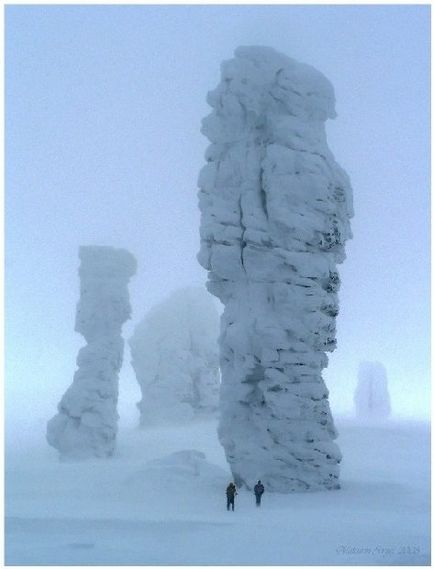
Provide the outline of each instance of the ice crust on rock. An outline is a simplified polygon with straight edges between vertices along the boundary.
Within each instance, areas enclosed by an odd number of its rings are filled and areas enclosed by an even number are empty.
[[[252,488],[259,477],[270,491],[290,492],[338,488],[341,454],[334,440],[337,436],[328,403],[328,391],[320,373],[329,363],[325,352],[335,350],[335,320],[338,310],[339,276],[335,265],[345,259],[344,244],[351,235],[349,219],[353,216],[351,187],[348,177],[335,161],[326,141],[325,120],[335,117],[333,86],[318,70],[264,47],[239,47],[234,58],[221,64],[221,83],[207,95],[213,111],[203,120],[202,131],[211,142],[206,153],[207,162],[199,176],[199,204],[201,215],[199,263],[208,271],[207,289],[225,304],[220,337],[220,362],[222,377],[219,435],[236,483]]]
[[[360,363],[358,373],[358,381],[354,396],[355,409],[357,417],[367,420],[387,419],[391,412],[391,406],[388,388],[387,372],[383,364],[379,362],[372,362],[366,361]]]
[[[80,297],[76,312],[75,330],[84,336],[87,345],[80,349],[77,359],[78,369],[74,376],[73,382],[63,396],[58,406],[58,413],[47,423],[47,442],[58,450],[62,458],[108,457],[114,453],[117,428],[118,374],[122,365],[124,342],[121,335],[122,324],[130,318],[131,310],[127,285],[130,279],[136,273],[136,261],[128,251],[105,246],[82,246],[79,250],[80,266],[79,270],[80,282]]]
[[[212,296],[201,287],[185,287],[174,292],[164,301],[153,307],[135,329],[129,341],[133,365],[143,398],[137,405],[140,412],[140,422],[142,426],[170,422],[187,422],[196,417],[215,413],[218,408],[220,381],[218,350],[219,317]]]

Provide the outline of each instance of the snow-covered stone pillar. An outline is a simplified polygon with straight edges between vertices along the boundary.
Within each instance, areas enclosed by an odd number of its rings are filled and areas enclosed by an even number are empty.
[[[219,318],[212,296],[202,287],[186,287],[175,291],[165,300],[152,308],[145,317],[136,327],[133,335],[129,341],[132,358],[132,363],[142,394],[142,399],[137,405],[140,412],[140,424],[144,426],[168,422],[182,423],[190,421],[196,417],[204,417],[215,414],[218,408],[220,381],[218,347]]]
[[[207,164],[199,175],[201,220],[201,249],[197,260],[209,272],[208,289],[225,304],[221,327],[220,352],[222,379],[219,436],[236,482],[251,488],[260,478],[268,490],[284,492],[339,488],[340,451],[334,440],[337,436],[328,404],[328,391],[320,374],[328,362],[325,352],[335,349],[335,318],[338,312],[339,276],[335,265],[345,259],[344,244],[351,235],[349,218],[353,215],[351,189],[348,177],[335,161],[326,143],[325,119],[335,117],[333,88],[327,79],[313,68],[264,47],[241,47],[236,50],[234,59],[223,63],[221,84],[207,96],[213,112],[203,120],[202,131],[211,142],[206,154]]]
[[[365,420],[380,420],[387,419],[391,412],[391,407],[386,367],[379,362],[373,362],[365,361],[360,363],[358,373],[358,381],[354,396],[355,411],[358,418]]]
[[[122,364],[124,342],[121,336],[122,324],[130,318],[131,310],[127,286],[130,278],[136,271],[136,261],[128,251],[104,246],[80,246],[79,255],[81,262],[79,273],[81,285],[79,302],[77,308],[75,330],[84,336],[87,342],[86,346],[80,349],[77,359],[78,369],[74,376],[73,382],[62,398],[58,406],[58,413],[47,424],[47,440],[49,444],[59,450],[61,457],[66,458],[106,457],[112,455],[115,447],[117,424],[118,374]]]

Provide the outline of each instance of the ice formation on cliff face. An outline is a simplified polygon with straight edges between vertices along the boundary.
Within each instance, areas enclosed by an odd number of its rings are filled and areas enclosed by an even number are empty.
[[[80,282],[80,299],[77,306],[75,330],[84,336],[88,344],[79,350],[77,361],[78,369],[75,374],[72,384],[65,393],[58,406],[58,413],[47,424],[47,442],[60,452],[62,458],[106,457],[112,455],[115,447],[117,424],[118,374],[122,364],[124,342],[121,336],[122,324],[130,318],[131,310],[127,286],[131,276],[136,273],[136,262],[133,256],[126,250],[102,246],[82,246],[79,251],[81,263],[79,270]]]
[[[326,141],[325,119],[335,117],[333,88],[327,79],[312,67],[297,62],[269,48],[240,46],[235,53],[235,58],[222,64],[220,85],[207,96],[213,111],[203,120],[202,131],[211,142],[206,153],[207,162],[199,176],[199,205],[201,212],[201,249],[197,260],[209,272],[208,289],[225,304],[220,337],[220,363],[222,372],[220,438],[237,484],[244,484],[250,489],[259,477],[268,490],[286,492],[339,488],[340,451],[334,440],[337,436],[328,403],[328,391],[320,374],[328,362],[325,352],[335,349],[335,320],[338,310],[339,276],[335,265],[345,259],[344,244],[351,235],[349,219],[352,215],[352,193],[348,177],[335,161]]]
[[[390,415],[391,409],[390,398],[388,389],[387,374],[385,367],[380,362],[361,362],[359,366],[357,386],[354,395],[354,399],[356,415],[360,418],[369,420],[372,419],[385,419]]]
[[[163,422],[186,422],[196,416],[214,413],[218,407],[220,376],[218,358],[218,340],[219,318],[211,296],[203,288],[187,287],[176,291],[166,300],[153,308],[136,328],[129,342],[132,356],[132,363],[142,394],[142,399],[137,405],[140,411],[140,425],[156,424]]]

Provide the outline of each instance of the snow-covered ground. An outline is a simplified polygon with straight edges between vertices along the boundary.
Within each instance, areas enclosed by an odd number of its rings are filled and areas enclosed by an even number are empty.
[[[430,565],[430,519],[429,424],[424,422],[394,421],[368,426],[349,419],[337,418],[338,442],[344,455],[341,478],[342,490],[288,495],[265,493],[261,509],[256,508],[252,494],[242,490],[237,495],[234,513],[226,511],[225,488],[230,479],[222,448],[217,441],[215,421],[198,422],[190,426],[158,428],[145,430],[123,427],[119,434],[117,455],[111,460],[92,460],[76,463],[59,462],[55,451],[49,448],[42,436],[31,446],[15,445],[12,437],[6,449],[6,521],[5,544],[7,565],[100,564],[108,565],[189,564],[248,565],[337,564]]]

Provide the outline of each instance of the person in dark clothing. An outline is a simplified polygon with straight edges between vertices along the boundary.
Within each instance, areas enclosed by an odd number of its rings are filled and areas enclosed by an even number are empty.
[[[261,504],[261,501],[262,495],[264,492],[264,487],[260,479],[257,483],[254,487],[254,491],[256,499],[256,505],[258,508]]]
[[[227,503],[227,508],[228,512],[230,510],[230,506],[232,506],[232,511],[234,511],[234,505],[235,495],[237,495],[236,487],[234,483],[230,482],[226,489]]]

